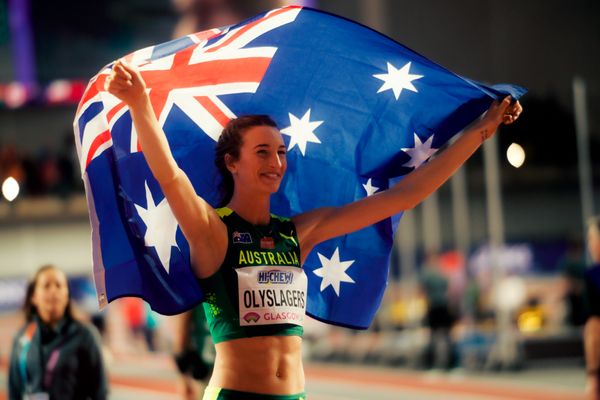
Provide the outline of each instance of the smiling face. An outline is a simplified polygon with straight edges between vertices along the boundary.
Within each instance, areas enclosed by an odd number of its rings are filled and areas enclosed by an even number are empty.
[[[286,149],[281,135],[277,128],[269,126],[255,126],[247,129],[242,135],[243,141],[240,151],[239,160],[234,160],[230,157],[226,157],[227,168],[233,176],[236,190],[248,190],[254,192],[271,194],[277,192],[287,167],[286,156]]]
[[[62,319],[69,301],[69,294],[66,276],[63,272],[55,268],[49,268],[40,272],[37,277],[31,301],[32,304],[36,307],[38,316],[47,324],[54,324]]]

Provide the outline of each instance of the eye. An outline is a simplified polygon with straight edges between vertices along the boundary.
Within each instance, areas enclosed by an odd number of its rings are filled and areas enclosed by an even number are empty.
[[[258,150],[257,153],[258,155],[263,156],[267,155],[268,154],[267,150],[261,149],[262,150]]]
[[[287,154],[286,150],[279,150],[278,153],[279,155],[286,156],[286,152]]]

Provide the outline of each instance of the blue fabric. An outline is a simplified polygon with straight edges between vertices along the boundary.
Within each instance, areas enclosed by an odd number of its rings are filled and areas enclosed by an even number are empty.
[[[213,150],[224,115],[270,114],[278,124],[288,147],[288,170],[279,192],[272,197],[272,212],[289,217],[321,206],[340,206],[366,197],[368,187],[384,190],[420,165],[411,148],[437,149],[484,112],[495,99],[509,94],[518,99],[526,90],[516,86],[489,87],[464,79],[370,28],[324,12],[306,8],[288,7],[255,17],[239,25],[183,38],[129,55],[129,59],[139,66],[151,90],[156,111],[179,166],[188,174],[198,194],[215,206],[219,198],[215,190],[218,180],[213,163]],[[111,66],[102,70],[90,84],[75,118],[76,135],[94,231],[94,258],[99,294],[109,300],[130,295],[143,297],[158,312],[168,314],[182,312],[203,298],[189,265],[189,247],[179,229],[167,256],[145,240],[148,229],[136,206],[149,209],[146,183],[154,204],[159,204],[164,196],[134,143],[129,112],[113,117],[116,102],[101,88]],[[356,232],[318,245],[307,258],[304,267],[309,279],[307,314],[325,322],[356,328],[369,327],[386,287],[389,254],[399,215]],[[338,262],[347,276],[340,282],[323,284],[323,267]],[[261,53],[257,57],[244,59],[241,65],[233,64],[236,57],[247,57],[246,51]],[[103,142],[102,130],[109,128],[112,142]],[[248,88],[240,83],[256,80],[259,86]],[[296,128],[304,123],[305,140]],[[94,138],[106,147],[91,146]],[[177,89],[188,84],[188,93]],[[393,78],[405,74],[404,82]]]

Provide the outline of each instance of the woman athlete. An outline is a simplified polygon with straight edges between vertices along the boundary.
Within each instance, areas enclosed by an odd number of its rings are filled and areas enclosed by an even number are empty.
[[[106,89],[128,105],[143,153],[169,204],[190,246],[191,265],[207,298],[204,305],[216,350],[214,370],[203,399],[257,399],[290,400],[305,399],[304,390],[305,385],[301,349],[302,326],[282,309],[282,301],[275,296],[246,298],[246,293],[258,293],[255,286],[263,279],[277,279],[291,293],[285,302],[288,310],[304,312],[306,279],[300,267],[315,245],[332,238],[353,232],[414,207],[436,190],[503,124],[512,124],[519,116],[523,107],[508,97],[493,103],[485,115],[466,129],[460,138],[434,159],[412,172],[390,189],[341,207],[325,207],[306,212],[288,219],[272,216],[270,212],[270,196],[277,192],[286,170],[286,147],[279,131],[271,119],[265,116],[248,116],[232,120],[224,130],[217,144],[215,162],[225,182],[224,208],[215,209],[197,194],[185,173],[178,167],[170,151],[168,143],[152,109],[143,79],[136,68],[118,60],[106,82]],[[271,308],[271,312],[262,316],[251,311],[256,302]],[[289,316],[288,324],[273,316]],[[260,321],[265,325],[247,326]],[[278,275],[264,275],[276,270]]]

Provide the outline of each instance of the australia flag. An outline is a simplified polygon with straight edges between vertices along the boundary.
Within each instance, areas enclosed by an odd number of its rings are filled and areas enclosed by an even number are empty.
[[[288,169],[279,192],[272,197],[272,212],[282,216],[292,216],[318,207],[344,205],[382,191],[425,162],[454,135],[480,116],[496,98],[509,94],[518,99],[525,89],[509,85],[488,87],[460,77],[385,36],[363,25],[317,10],[292,6],[274,10],[233,26],[202,32],[134,52],[123,58],[138,67],[147,84],[152,106],[177,162],[190,179],[198,195],[216,206],[218,177],[213,164],[215,143],[229,119],[246,114],[268,114],[277,122],[288,149]],[[157,311],[164,314],[180,313],[201,301],[203,296],[190,267],[188,246],[159,187],[146,164],[126,105],[103,90],[113,64],[102,69],[89,83],[74,120],[75,139],[90,212],[94,276],[101,306],[121,296],[142,296]],[[309,280],[307,314],[326,322],[360,329],[368,327],[377,310],[386,287],[389,256],[399,215],[354,233],[318,245],[303,264]]]

